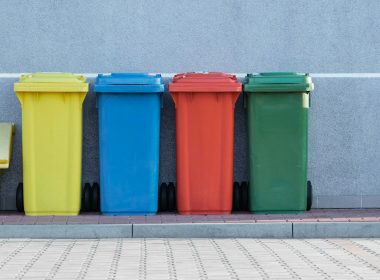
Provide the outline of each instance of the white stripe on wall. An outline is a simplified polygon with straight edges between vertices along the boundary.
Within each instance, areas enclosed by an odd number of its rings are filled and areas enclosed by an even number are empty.
[[[380,73],[310,73],[311,76],[315,78],[380,78]],[[29,74],[27,73],[0,73],[0,78],[18,78],[23,74]],[[78,73],[83,75],[88,78],[95,78],[97,77],[98,73]],[[161,73],[163,78],[171,78],[177,73]],[[246,73],[232,73],[234,74],[239,78],[244,78],[246,75]],[[103,73],[106,74],[110,74],[108,73]]]

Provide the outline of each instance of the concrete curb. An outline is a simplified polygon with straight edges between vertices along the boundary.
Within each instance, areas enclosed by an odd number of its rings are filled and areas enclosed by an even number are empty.
[[[318,222],[316,223],[293,223],[293,238],[380,238],[380,222]]]
[[[66,225],[0,225],[0,238],[22,238],[45,239],[88,239],[111,238],[132,238],[132,225],[128,224],[89,224]]]
[[[89,224],[25,225],[0,225],[0,238],[21,238],[44,239],[87,239],[110,238],[274,238],[357,238],[380,238],[380,222],[289,222],[278,222],[274,223],[202,223],[144,224]]]
[[[181,224],[133,224],[133,237],[136,238],[292,238],[292,224],[284,222],[285,223],[223,223],[225,224],[217,223],[203,223]]]

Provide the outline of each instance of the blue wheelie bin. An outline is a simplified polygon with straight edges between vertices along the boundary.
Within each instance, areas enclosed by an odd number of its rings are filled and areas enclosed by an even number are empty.
[[[159,145],[161,98],[164,91],[164,86],[161,75],[155,75],[135,73],[113,73],[109,75],[98,74],[94,89],[97,94],[97,103],[99,115],[100,176],[100,208],[102,213],[106,215],[151,215],[156,213],[158,209],[159,167]]]

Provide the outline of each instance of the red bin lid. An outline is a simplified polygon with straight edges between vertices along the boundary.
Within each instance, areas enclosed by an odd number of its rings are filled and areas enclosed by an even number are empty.
[[[171,83],[169,83],[169,92],[241,92],[242,88],[242,84],[238,82],[238,81],[235,75],[217,72],[199,73],[189,72],[191,73],[180,73],[175,75]]]

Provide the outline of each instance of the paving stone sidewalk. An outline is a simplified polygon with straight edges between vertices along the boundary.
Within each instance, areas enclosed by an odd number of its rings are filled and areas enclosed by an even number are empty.
[[[211,279],[323,279],[380,279],[380,239],[314,239],[310,240],[270,239],[105,239],[83,240],[14,240],[0,239],[0,279],[140,279]]]

